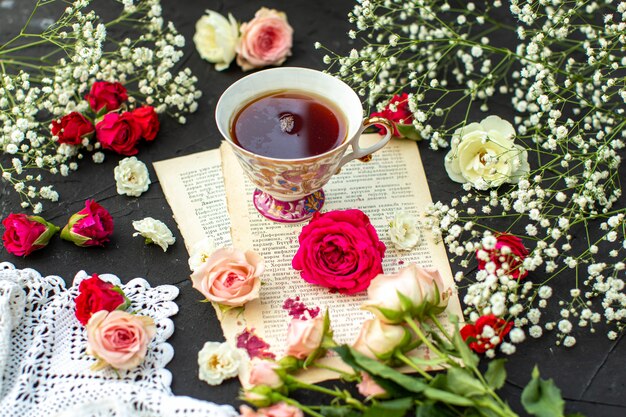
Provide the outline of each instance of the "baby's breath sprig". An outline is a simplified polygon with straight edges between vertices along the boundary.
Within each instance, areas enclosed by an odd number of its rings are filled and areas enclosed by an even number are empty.
[[[195,111],[201,93],[196,87],[197,79],[188,68],[180,70],[176,68],[183,55],[184,37],[178,33],[173,24],[164,20],[159,0],[110,0],[111,6],[119,8],[119,13],[109,21],[102,19],[92,8],[92,0],[78,0],[65,7],[68,2],[53,0],[38,0],[22,29],[12,38],[0,46],[0,147],[3,154],[0,165],[3,180],[9,182],[22,199],[22,208],[32,207],[37,214],[43,208],[41,200],[57,201],[60,195],[49,186],[40,185],[44,173],[67,175],[78,168],[77,161],[90,154],[95,162],[102,162],[104,155],[99,149],[99,144],[86,141],[81,148],[55,142],[50,130],[50,122],[74,111],[85,112],[89,107],[84,97],[94,81],[122,82],[129,92],[129,108],[144,104],[154,106],[157,112],[170,115],[180,123],[185,123],[185,114]],[[33,23],[38,16],[56,11],[60,12],[58,19],[42,31],[37,31]]]
[[[486,314],[494,314],[514,321],[516,326],[534,338],[556,329],[558,345],[573,346],[576,342],[574,324],[595,332],[601,322],[609,324],[608,338],[616,339],[626,325],[626,218],[619,172],[626,134],[626,77],[626,2],[571,0],[532,1],[510,0],[506,9],[501,2],[457,2],[441,0],[360,0],[348,17],[355,27],[347,36],[360,41],[362,46],[343,56],[326,51],[325,61],[335,73],[355,88],[367,105],[384,108],[395,93],[408,92],[414,125],[433,149],[448,147],[458,128],[468,125],[470,109],[489,110],[494,95],[509,95],[515,113],[516,141],[528,151],[531,171],[514,186],[504,185],[487,191],[473,190],[471,184],[464,184],[464,192],[448,203],[437,202],[426,213],[434,235],[445,242],[454,261],[467,271],[475,267],[477,260],[502,232],[519,237],[530,250],[521,264],[523,275],[510,269],[507,252],[495,260],[479,259],[479,273],[457,272],[456,279],[465,290],[466,313],[471,322]],[[559,301],[556,317],[547,304],[557,290]],[[569,284],[554,284],[565,279]]]

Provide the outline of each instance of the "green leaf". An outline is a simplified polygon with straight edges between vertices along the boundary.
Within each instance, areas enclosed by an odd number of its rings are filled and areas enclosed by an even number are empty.
[[[453,411],[447,406],[441,403],[437,403],[433,401],[428,401],[416,407],[416,417],[455,417],[459,415]]]
[[[331,406],[321,406],[317,411],[321,414],[327,417],[361,417],[361,413],[356,410],[350,406],[344,406],[335,405]]]
[[[411,124],[405,124],[395,123],[395,125],[398,131],[401,135],[401,136],[405,138],[410,139],[417,141],[421,141],[422,139],[421,135],[418,132],[415,127]]]
[[[377,376],[383,379],[386,379],[395,383],[410,392],[416,393],[420,393],[427,388],[427,384],[419,379],[403,374],[385,365],[358,352],[346,345],[342,345],[332,349],[339,354],[343,361],[352,367],[364,371],[373,376]]]
[[[403,417],[413,405],[413,400],[410,398],[402,398],[388,401],[373,403],[365,412],[363,417],[378,417],[382,416],[389,417]]]
[[[452,405],[467,407],[473,406],[474,405],[473,401],[469,399],[451,392],[446,391],[429,387],[424,391],[424,395],[428,398],[432,400],[438,401]]]
[[[478,364],[479,360],[479,357],[471,351],[469,347],[462,338],[457,326],[455,324],[455,330],[453,338],[453,342],[455,347],[459,354],[463,362],[467,366],[475,368]]]
[[[586,416],[580,413],[572,413],[574,414],[568,414],[564,416],[566,417],[586,417]]]
[[[539,369],[535,366],[532,373],[532,379],[524,389],[522,393],[521,400],[523,406],[528,413],[538,417],[562,417],[564,414],[564,401],[558,388],[554,383],[552,379],[546,380],[539,379]]]
[[[472,376],[469,372],[464,369],[453,367],[448,370],[448,375],[447,379],[449,390],[456,394],[466,397],[475,397],[484,394],[486,390],[482,383],[477,379]]]
[[[502,387],[506,380],[506,371],[505,367],[506,359],[496,359],[489,362],[487,370],[485,374],[485,378],[487,382],[492,389],[496,390]]]

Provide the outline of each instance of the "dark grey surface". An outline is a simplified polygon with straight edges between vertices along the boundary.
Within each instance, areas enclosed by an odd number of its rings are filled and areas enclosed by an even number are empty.
[[[214,108],[221,91],[244,75],[234,63],[231,69],[221,73],[199,58],[192,41],[195,23],[206,8],[232,14],[240,21],[249,20],[261,5],[285,10],[295,31],[293,54],[284,65],[323,69],[322,53],[314,49],[313,42],[319,41],[333,50],[347,52],[352,47],[346,33],[350,29],[346,16],[353,3],[346,0],[234,1],[188,1],[162,0],[166,20],[172,20],[187,40],[184,62],[200,79],[199,86],[204,93],[198,111],[188,117],[188,123],[182,126],[169,119],[163,120],[160,134],[154,142],[140,147],[139,159],[147,163],[153,183],[149,191],[138,198],[117,195],[112,171],[121,157],[108,153],[105,163],[100,165],[83,162],[79,170],[65,179],[57,179],[57,188],[61,195],[59,204],[49,204],[43,216],[59,225],[64,224],[70,214],[81,209],[86,198],[94,198],[109,210],[115,219],[115,232],[112,240],[106,248],[81,249],[57,238],[45,249],[34,253],[25,259],[15,257],[1,250],[0,260],[13,262],[18,268],[33,267],[43,274],[61,275],[69,284],[77,271],[117,274],[125,282],[135,277],[145,277],[152,285],[173,284],[181,290],[177,301],[181,311],[174,319],[176,330],[170,341],[176,353],[168,368],[173,374],[173,393],[223,403],[237,404],[239,385],[236,380],[230,380],[217,387],[211,387],[197,379],[197,353],[205,341],[224,339],[214,312],[210,305],[198,301],[202,298],[190,285],[186,251],[152,167],[152,162],[218,147],[220,139],[213,117]],[[521,389],[527,382],[534,363],[538,364],[544,377],[554,378],[568,402],[567,411],[600,417],[620,417],[626,415],[626,344],[621,336],[615,343],[605,338],[606,330],[598,326],[596,335],[590,335],[586,329],[577,333],[578,344],[572,349],[556,347],[552,335],[522,344],[508,362],[509,377],[502,393],[517,411]],[[175,234],[178,242],[165,253],[156,245],[145,246],[141,238],[132,238],[132,221],[151,216],[165,221]],[[423,143],[420,147],[433,199],[449,200],[459,186],[449,180],[443,168],[443,152],[431,152]],[[4,40],[13,25],[19,25],[29,2],[14,1],[13,8],[0,8],[0,35]],[[3,184],[0,205],[2,219],[11,212],[20,212],[19,201]],[[512,115],[507,100],[503,98],[501,106],[491,106],[504,118]],[[557,296],[551,303],[556,306]]]

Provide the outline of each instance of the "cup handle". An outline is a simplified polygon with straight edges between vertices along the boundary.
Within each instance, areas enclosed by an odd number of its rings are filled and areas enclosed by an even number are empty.
[[[386,119],[378,117],[365,118],[358,132],[351,141],[352,152],[344,156],[339,163],[338,168],[339,169],[348,162],[354,159],[358,159],[363,162],[367,162],[371,160],[371,154],[379,150],[387,144],[393,135],[394,129],[392,122]],[[384,126],[386,130],[385,136],[375,144],[369,147],[364,149],[359,146],[359,141],[362,133],[365,129],[374,124],[379,124]]]

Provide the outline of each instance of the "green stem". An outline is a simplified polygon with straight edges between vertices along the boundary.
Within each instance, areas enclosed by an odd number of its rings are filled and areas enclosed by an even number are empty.
[[[406,317],[406,322],[415,333],[420,339],[428,348],[431,351],[441,358],[451,362],[450,358],[434,346],[430,339],[426,337],[426,336],[422,331],[418,324],[410,317]]]
[[[316,417],[324,417],[324,415],[317,412],[311,408],[307,406],[302,404],[297,401],[290,398],[289,397],[281,396],[282,401],[288,404],[298,408],[311,416]]]
[[[410,358],[407,357],[407,356],[400,352],[396,352],[395,357],[410,367],[418,373],[428,381],[432,380],[433,377],[426,372],[419,366],[412,362]]]

